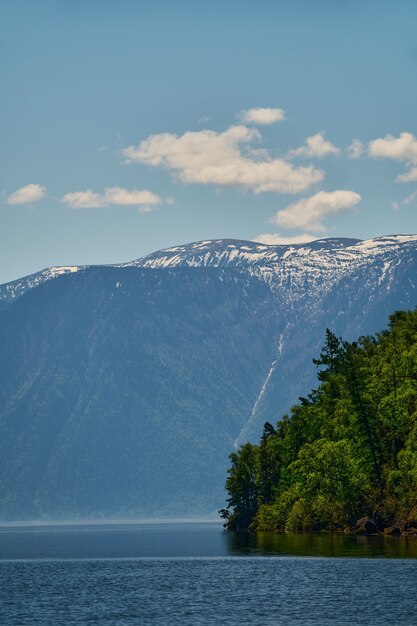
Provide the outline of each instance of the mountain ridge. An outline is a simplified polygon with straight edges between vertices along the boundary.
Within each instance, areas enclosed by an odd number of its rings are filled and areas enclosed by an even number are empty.
[[[265,421],[276,422],[315,382],[310,360],[319,354],[326,326],[347,340],[383,329],[388,315],[396,309],[410,309],[417,305],[417,235],[396,235],[351,244],[351,240],[318,240],[318,251],[310,245],[278,246],[223,240],[187,244],[179,257],[178,245],[128,264],[49,268],[22,281],[3,285],[3,307],[0,313],[0,375],[0,518],[71,517],[137,517],[208,514],[221,506],[224,496],[223,484],[229,451],[248,440],[257,440]]]
[[[288,259],[294,261],[294,257],[309,258],[310,262],[328,262],[326,251],[345,251],[345,255],[340,255],[342,263],[348,261],[346,257],[351,253],[350,262],[361,252],[363,260],[367,255],[385,251],[387,245],[392,246],[417,242],[417,235],[404,235],[398,234],[378,237],[368,240],[349,238],[324,238],[305,243],[272,245],[243,240],[229,239],[204,240],[161,249],[129,262],[113,264],[103,264],[104,267],[116,267],[120,268],[133,267],[156,268],[185,266],[192,267],[221,267],[229,264],[240,269],[255,266],[269,268]],[[63,275],[87,270],[97,265],[75,265],[73,266],[53,266],[0,285],[0,309],[19,297],[28,290]],[[298,261],[297,267],[309,265]]]

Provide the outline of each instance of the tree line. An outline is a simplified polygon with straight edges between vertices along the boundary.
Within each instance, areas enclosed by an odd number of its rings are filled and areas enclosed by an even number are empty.
[[[228,495],[227,507],[220,512],[228,529],[295,531],[352,529],[359,517],[370,516],[382,528],[404,524],[417,515],[417,311],[398,311],[390,316],[387,330],[372,336],[364,336],[353,342],[346,342],[327,329],[323,348],[319,358],[313,361],[318,370],[319,385],[306,397],[300,398],[298,404],[274,426],[266,422],[259,445],[247,443],[230,455],[231,464],[226,483]]]

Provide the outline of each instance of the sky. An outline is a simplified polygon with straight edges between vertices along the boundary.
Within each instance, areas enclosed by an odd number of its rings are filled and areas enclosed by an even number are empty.
[[[228,238],[276,243],[301,242],[326,237],[371,238],[386,234],[417,232],[417,3],[413,0],[382,1],[278,0],[145,1],[137,0],[18,0],[0,3],[0,284],[51,266],[111,263],[133,260],[160,248],[200,240]]]

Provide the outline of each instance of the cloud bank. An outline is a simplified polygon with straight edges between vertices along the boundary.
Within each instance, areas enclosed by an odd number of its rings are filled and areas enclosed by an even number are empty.
[[[221,187],[233,186],[251,190],[256,193],[271,191],[279,193],[301,193],[314,184],[323,180],[325,172],[312,166],[296,167],[282,159],[271,159],[266,151],[254,150],[253,143],[260,141],[261,137],[257,129],[250,129],[242,125],[229,127],[224,133],[206,130],[196,132],[187,132],[180,136],[170,133],[155,134],[140,142],[139,146],[130,146],[124,149],[123,153],[128,162],[141,162],[153,167],[163,167],[173,172],[183,183],[197,183]]]

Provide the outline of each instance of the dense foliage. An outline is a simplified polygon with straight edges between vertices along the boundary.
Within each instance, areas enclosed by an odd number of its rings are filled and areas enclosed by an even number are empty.
[[[359,517],[366,515],[378,520],[382,527],[387,527],[397,520],[408,520],[417,503],[417,310],[409,312],[399,311],[390,316],[389,329],[375,336],[361,337],[357,342],[349,343],[338,338],[328,330],[321,356],[314,362],[318,368],[319,387],[303,399],[274,427],[267,422],[259,445],[246,444],[230,456],[232,463],[227,480],[228,507],[221,512],[229,528],[250,528],[258,530],[285,530],[298,531],[347,528],[353,526]]]

